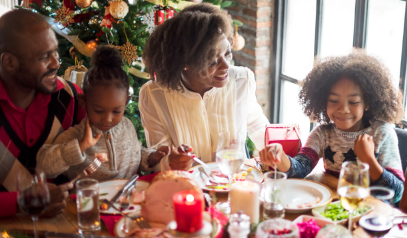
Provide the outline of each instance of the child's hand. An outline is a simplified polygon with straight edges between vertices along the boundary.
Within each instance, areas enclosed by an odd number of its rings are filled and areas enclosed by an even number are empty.
[[[172,146],[170,155],[169,156],[169,164],[172,170],[188,170],[192,166],[194,159],[193,161],[193,157],[194,155],[190,153],[194,150],[190,147],[186,145],[182,145],[177,148],[173,146]]]
[[[276,163],[277,165],[281,163],[281,153],[284,153],[281,144],[275,143],[276,144],[271,144],[266,146],[266,148],[262,149],[259,154],[260,156],[260,160],[262,163],[273,167]]]
[[[108,161],[107,154],[105,153],[95,153],[95,158],[96,158],[103,163],[104,162]]]
[[[86,125],[84,135],[82,140],[80,141],[79,142],[79,146],[81,150],[82,153],[96,144],[99,139],[100,139],[101,135],[100,133],[93,137],[93,135],[91,127],[89,123],[89,118],[86,118]]]
[[[170,150],[170,147],[168,146],[163,146],[159,148],[158,149],[158,150],[154,152],[152,152],[149,156],[149,161],[148,159],[149,165],[150,167],[155,165],[160,162],[160,161],[165,155],[169,154]]]
[[[354,151],[356,155],[362,162],[370,164],[371,160],[375,160],[374,151],[374,146],[373,137],[367,134],[362,134],[364,135],[359,135],[355,141],[354,147]]]

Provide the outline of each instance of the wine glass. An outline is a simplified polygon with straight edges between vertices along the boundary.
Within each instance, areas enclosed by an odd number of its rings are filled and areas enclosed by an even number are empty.
[[[374,186],[369,188],[371,197],[367,199],[374,198],[380,200],[388,205],[384,209],[380,209],[380,211],[375,211],[375,214],[369,215],[364,216],[360,219],[359,224],[365,231],[374,237],[381,237],[387,234],[393,226],[393,222],[394,216],[393,207],[394,203],[393,199],[394,195],[394,191],[389,188],[378,186]]]
[[[229,182],[229,191],[232,184],[232,176],[237,172],[238,172],[243,164],[245,156],[242,152],[244,148],[245,138],[240,135],[233,135],[229,132],[223,132],[219,134],[216,158],[217,163],[220,170],[223,174],[227,175]],[[230,214],[230,201],[229,203],[230,195],[227,202],[218,203],[217,208],[221,211],[227,214]]]
[[[50,196],[45,176],[43,172],[37,169],[27,169],[19,173],[17,177],[17,201],[21,211],[27,214],[31,215],[33,221],[34,227],[34,234],[35,238],[38,238],[37,225],[38,218],[46,208],[50,202]]]
[[[352,216],[354,211],[358,208],[359,204],[363,202],[369,195],[369,185],[370,181],[369,172],[369,165],[365,163],[357,162],[349,162],[349,161],[342,164],[339,180],[337,192],[340,197],[341,204],[349,213],[349,224],[348,228],[351,233],[353,231],[351,230],[352,224]]]

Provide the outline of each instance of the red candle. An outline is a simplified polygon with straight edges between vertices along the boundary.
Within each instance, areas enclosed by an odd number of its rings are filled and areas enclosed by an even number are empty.
[[[173,197],[174,208],[177,225],[177,231],[191,233],[199,231],[203,226],[202,216],[203,206],[204,205],[203,200],[203,195],[196,191],[191,190],[187,191],[177,192]]]

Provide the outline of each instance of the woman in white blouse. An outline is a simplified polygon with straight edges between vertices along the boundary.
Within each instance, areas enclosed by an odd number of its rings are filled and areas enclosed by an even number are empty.
[[[164,145],[172,145],[176,147],[186,144],[193,148],[195,155],[205,162],[214,161],[219,133],[226,131],[230,132],[231,136],[248,134],[258,149],[262,149],[264,145],[265,126],[268,121],[256,99],[255,94],[256,84],[253,72],[247,68],[231,66],[230,62],[232,58],[231,46],[233,42],[233,31],[231,19],[225,12],[209,4],[198,4],[186,8],[171,19],[158,26],[150,37],[145,47],[143,57],[150,74],[155,76],[154,80],[147,82],[140,90],[139,106],[142,121],[145,131],[148,147],[157,148]],[[192,157],[186,153],[182,153],[178,156],[165,156],[160,163],[161,170],[178,169],[188,169],[192,164]]]

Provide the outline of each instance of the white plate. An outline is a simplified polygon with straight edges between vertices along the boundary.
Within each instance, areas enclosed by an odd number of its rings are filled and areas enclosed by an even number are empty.
[[[99,183],[99,193],[100,199],[106,199],[110,200],[124,185],[128,180],[129,179],[120,179],[116,180],[112,180]],[[141,191],[146,190],[146,189],[149,185],[149,183],[141,180],[137,180],[136,185],[136,187],[137,191]],[[123,212],[128,213],[139,212],[141,208],[140,205],[132,204],[130,204],[129,209],[124,210]],[[104,211],[101,210],[100,213],[109,214],[114,214],[118,213],[112,208],[109,209]],[[121,205],[118,201],[115,204],[117,208]],[[104,195],[102,195],[106,193],[108,194]]]
[[[343,225],[347,222],[348,218],[336,221],[333,221],[329,218],[324,217],[321,213],[325,211],[327,203],[326,205],[312,209],[312,214],[316,217],[330,221],[334,223],[334,224],[338,224]],[[365,206],[369,209],[367,211],[360,215],[352,217],[352,222],[358,222],[362,216],[370,212],[374,209],[374,207],[367,204],[362,205]],[[339,201],[335,201],[337,202],[333,202],[330,204],[336,204],[341,202]]]
[[[201,173],[198,168],[202,165],[198,165],[190,169],[190,171],[193,170],[191,174],[196,181],[197,181],[202,190],[210,191],[214,190],[216,192],[227,192],[230,190],[216,189],[211,189],[206,187],[204,178],[206,178],[206,174],[201,176]],[[243,164],[240,170],[241,171],[246,171],[250,168],[254,169],[250,173],[249,171],[247,176],[252,176],[254,181],[261,183],[263,180],[263,174],[260,170],[255,167],[249,165]],[[218,167],[217,163],[213,162],[207,164],[210,169],[217,169]]]
[[[286,193],[285,202],[285,211],[291,213],[302,213],[310,210],[316,207],[322,206],[327,204],[332,201],[332,193],[330,189],[324,185],[310,180],[298,179],[287,179],[285,189]],[[296,206],[305,203],[313,202],[317,200],[319,197],[320,201],[314,205],[310,207],[299,208]]]
[[[114,229],[114,233],[116,237],[126,237],[129,235],[123,231],[125,219],[123,216],[115,225]],[[216,219],[214,219],[215,225],[213,228],[215,232],[215,237],[217,237],[218,236],[220,231],[221,231],[221,226],[218,220]],[[152,228],[156,228],[167,229],[167,226],[163,224],[159,223],[150,223],[150,225]],[[203,214],[203,219],[210,222],[211,218],[209,213],[205,212]],[[138,229],[136,224],[134,223],[130,223],[128,224],[132,226],[132,229],[136,230]]]

